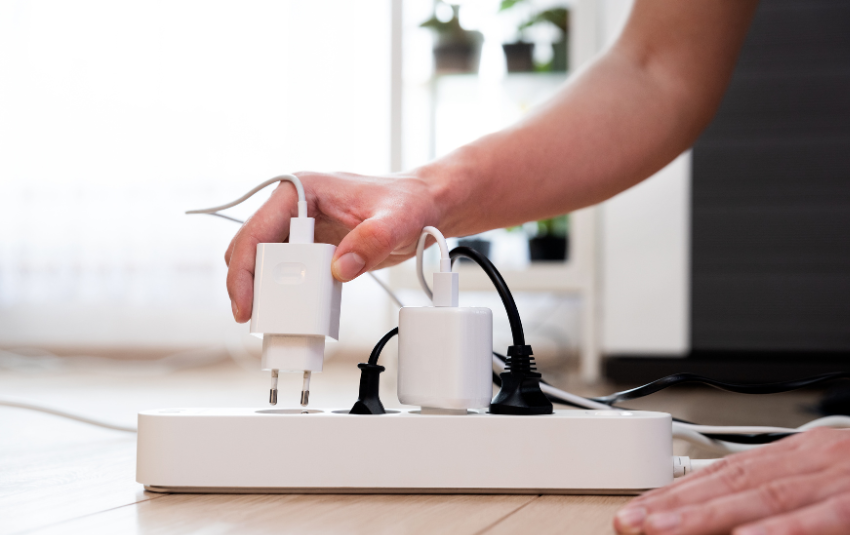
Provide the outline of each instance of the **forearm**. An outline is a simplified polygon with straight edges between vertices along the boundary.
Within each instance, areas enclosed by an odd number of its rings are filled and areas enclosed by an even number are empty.
[[[692,54],[642,38],[640,24],[655,15],[650,7],[635,15],[621,41],[563,89],[555,98],[517,125],[485,137],[415,171],[430,183],[441,212],[441,229],[452,235],[465,235],[561,214],[603,201],[650,176],[690,146],[713,115],[730,76],[754,6],[752,2],[744,3],[749,12],[737,8],[737,25],[733,23],[712,50],[712,44],[689,35]],[[693,18],[710,16],[701,12],[687,15]],[[722,16],[729,25],[729,14],[720,12]],[[654,31],[664,31],[653,21]]]

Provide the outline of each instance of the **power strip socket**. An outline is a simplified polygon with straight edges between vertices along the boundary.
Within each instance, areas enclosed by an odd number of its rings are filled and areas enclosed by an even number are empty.
[[[153,492],[230,493],[547,493],[632,494],[671,483],[673,477],[671,415],[659,412],[621,411],[559,410],[550,415],[532,416],[495,415],[471,411],[465,415],[432,415],[413,410],[390,411],[384,415],[350,415],[347,410],[255,409],[166,409],[141,412],[138,418],[137,481]]]

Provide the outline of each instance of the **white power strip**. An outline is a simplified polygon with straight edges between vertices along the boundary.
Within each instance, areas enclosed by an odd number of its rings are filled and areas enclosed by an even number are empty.
[[[631,494],[670,483],[673,477],[671,415],[659,412],[566,410],[540,416],[510,416],[470,412],[466,415],[434,415],[405,410],[379,415],[349,415],[347,410],[254,409],[168,409],[141,412],[138,419],[137,481],[152,491],[170,492],[343,493],[556,493]]]

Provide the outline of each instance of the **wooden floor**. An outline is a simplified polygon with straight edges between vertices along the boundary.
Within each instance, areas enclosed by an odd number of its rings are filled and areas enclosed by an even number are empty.
[[[188,495],[147,493],[135,480],[135,435],[105,430],[39,413],[0,407],[0,533],[90,533],[224,534],[229,533],[365,533],[407,533],[494,534],[528,532],[570,534],[610,533],[613,514],[629,498],[613,496],[343,495]],[[229,361],[212,365],[168,374],[104,372],[96,370],[51,372],[0,371],[0,396],[34,401],[122,423],[134,424],[137,410],[170,407],[247,407],[263,405],[267,395],[267,375],[248,372]],[[628,404],[632,407],[670,411],[683,418],[703,423],[798,425],[812,418],[804,408],[816,398],[813,392],[763,397],[746,397],[704,389],[678,390]],[[317,407],[349,407],[356,398],[358,371],[351,360],[328,363],[325,373],[314,377],[311,401]],[[299,387],[298,377],[285,377],[281,385],[281,404],[295,404]],[[395,388],[389,372],[382,386],[384,403],[390,407]],[[570,384],[572,390],[586,395],[611,392],[610,385],[589,389]],[[696,455],[684,445],[676,444],[677,453]]]

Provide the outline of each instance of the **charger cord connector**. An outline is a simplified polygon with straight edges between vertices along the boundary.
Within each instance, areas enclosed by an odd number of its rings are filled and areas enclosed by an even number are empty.
[[[692,459],[687,456],[675,456],[672,458],[673,462],[673,477],[677,478],[685,476],[696,471],[707,467],[722,459]]]

